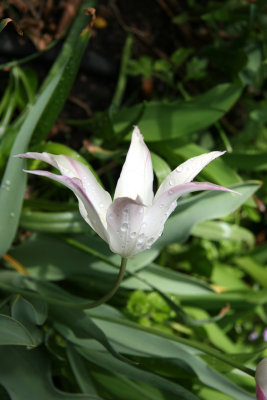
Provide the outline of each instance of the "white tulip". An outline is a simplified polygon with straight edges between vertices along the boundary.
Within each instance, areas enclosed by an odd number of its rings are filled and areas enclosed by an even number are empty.
[[[134,127],[130,147],[117,184],[113,201],[109,193],[103,189],[89,169],[83,164],[67,156],[32,152],[17,155],[16,157],[37,159],[46,162],[59,170],[62,175],[40,170],[27,170],[26,172],[47,177],[63,184],[73,191],[78,200],[81,215],[90,226],[102,239],[108,243],[111,250],[124,258],[128,258],[149,248],[162,234],[166,220],[177,206],[177,201],[179,197],[190,192],[205,190],[216,190],[234,192],[230,189],[207,182],[192,182],[195,176],[208,164],[217,157],[221,156],[224,152],[215,151],[191,158],[179,166],[165,178],[154,196],[153,189],[153,171],[150,153],[138,128]],[[178,230],[184,227],[177,227]]]

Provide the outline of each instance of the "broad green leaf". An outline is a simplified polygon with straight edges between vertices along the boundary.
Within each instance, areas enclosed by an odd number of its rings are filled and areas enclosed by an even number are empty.
[[[219,241],[224,239],[231,240],[238,242],[245,242],[249,247],[253,247],[255,240],[253,233],[247,229],[237,225],[230,224],[226,222],[222,221],[204,221],[194,226],[191,231],[191,235],[203,238],[210,240]]]
[[[151,290],[151,286],[147,285],[150,284],[156,288],[165,293],[170,293],[182,295],[197,295],[213,293],[212,289],[204,283],[194,278],[184,274],[178,272],[168,268],[164,268],[156,265],[157,264],[152,264],[147,266],[141,270],[134,276],[127,278],[122,282],[121,286],[126,288],[133,289],[140,289]]]
[[[14,155],[26,152],[28,146],[33,132],[46,106],[51,99],[53,93],[60,78],[60,72],[50,83],[38,98],[24,122],[15,140],[6,168],[3,178],[0,190],[0,256],[2,256],[9,248],[15,235],[20,215],[26,183],[26,175],[22,170],[25,165],[25,160],[11,157]]]
[[[98,382],[100,386],[105,388],[105,392],[108,393],[110,399],[123,400],[127,399],[128,400],[165,400],[162,395],[156,387],[149,387],[143,383],[138,382],[138,384],[129,379],[123,375],[104,371],[99,373],[99,368],[93,372],[94,379]],[[170,400],[176,400],[171,397],[170,396]]]
[[[192,393],[191,393],[179,384],[169,381],[162,377],[142,369],[142,366],[135,366],[123,363],[123,362],[112,357],[107,353],[101,353],[94,350],[89,347],[77,347],[77,349],[82,356],[100,367],[104,368],[110,371],[126,376],[130,379],[139,382],[145,382],[160,389],[164,391],[166,396],[171,393],[175,394],[179,399],[192,400],[197,400],[198,398]]]
[[[13,318],[6,315],[0,314],[0,345],[11,345],[28,346],[32,347],[36,345],[35,344],[34,340],[27,328],[19,321]]]
[[[29,350],[23,349],[13,346],[0,346],[0,356],[1,360],[0,367],[0,383],[5,387],[12,400],[20,400],[24,399],[31,400],[72,400],[76,399],[87,400],[101,400],[99,397],[88,394],[81,394],[65,393],[57,389],[52,382],[51,375],[51,370],[49,360],[43,351],[39,349]]]
[[[205,93],[189,101],[178,101],[170,103],[154,102],[146,103],[144,111],[138,123],[138,125],[147,142],[152,141],[160,141],[180,137],[187,134],[199,131],[211,125],[219,119],[230,109],[240,96],[242,89],[240,86],[231,84],[222,84],[217,86]],[[129,121],[137,117],[140,111],[140,104],[130,109],[124,109],[114,116],[114,126],[115,132],[120,132],[129,126]]]
[[[68,344],[67,349],[67,354],[70,365],[77,381],[80,389],[83,393],[90,393],[96,395],[97,395],[97,391],[95,387],[95,385],[91,377],[89,370],[89,368],[86,368],[86,364],[84,360],[75,349],[71,344]]]
[[[47,303],[40,301],[36,300],[29,301],[24,298],[18,295],[12,305],[11,312],[12,317],[16,319],[26,327],[31,334],[34,340],[36,345],[39,345],[42,341],[43,337],[42,332],[38,327],[45,322],[47,314]]]
[[[48,280],[60,280],[67,277],[81,275],[85,278],[86,274],[91,279],[95,277],[102,282],[103,278],[103,274],[107,276],[107,284],[110,287],[116,278],[120,263],[120,256],[111,253],[106,243],[101,239],[95,236],[87,235],[78,235],[76,242],[84,247],[82,252],[79,247],[69,246],[57,237],[41,234],[37,234],[31,236],[28,240],[11,250],[9,254],[21,263],[32,277]],[[133,258],[128,260],[127,271],[135,271],[152,262],[158,254],[158,251],[151,249],[148,251],[140,253]],[[98,258],[99,254],[103,258]]]
[[[197,356],[200,354],[200,346],[205,354],[205,347],[200,342],[197,349],[190,346],[193,342],[149,328],[138,325],[121,318],[113,318],[103,314],[104,310],[98,316],[98,308],[87,313],[91,316],[98,326],[106,332],[109,339],[118,348],[124,349],[124,353],[136,354],[159,358],[169,358],[173,360],[174,366],[180,360],[187,364],[197,375],[202,382],[208,386],[227,394],[237,400],[252,400],[254,397],[229,380],[224,376],[213,369]],[[215,350],[210,349],[211,352]]]
[[[116,358],[120,360],[127,361],[124,357],[118,353],[110,343],[106,335],[88,315],[84,311],[76,310],[72,310],[64,308],[53,307],[50,312],[50,313],[54,320],[53,325],[56,330],[67,340],[76,342],[75,341],[76,336],[78,344],[89,341],[89,342],[93,339],[100,343],[106,350]]]

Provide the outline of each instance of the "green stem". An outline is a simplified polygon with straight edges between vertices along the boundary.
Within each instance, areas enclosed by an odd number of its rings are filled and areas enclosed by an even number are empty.
[[[100,299],[95,301],[95,302],[90,303],[85,307],[84,305],[83,309],[91,309],[100,305],[110,300],[117,291],[123,278],[126,268],[127,262],[127,258],[123,258],[122,256],[120,270],[116,280],[113,286],[109,292],[101,298]]]

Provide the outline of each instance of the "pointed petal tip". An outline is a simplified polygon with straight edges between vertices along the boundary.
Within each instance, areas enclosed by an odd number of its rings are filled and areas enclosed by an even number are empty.
[[[137,138],[142,140],[143,141],[144,139],[143,135],[141,133],[139,128],[137,128],[139,127],[135,125],[133,126],[134,130],[133,128],[132,138]]]
[[[22,154],[18,154],[12,155],[12,157],[17,158],[26,158],[25,155],[26,154],[28,153],[20,153]]]

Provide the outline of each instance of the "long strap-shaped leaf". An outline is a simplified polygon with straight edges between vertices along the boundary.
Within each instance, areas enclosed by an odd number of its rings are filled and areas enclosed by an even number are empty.
[[[13,158],[12,156],[26,151],[35,130],[37,126],[41,128],[42,138],[45,136],[43,132],[48,132],[60,111],[65,101],[77,72],[85,46],[89,38],[89,34],[88,30],[81,34],[90,18],[81,12],[78,17],[83,22],[75,25],[75,30],[70,31],[71,40],[68,38],[62,51],[51,70],[51,71],[34,105],[28,114],[17,135],[16,139],[12,148],[10,156],[3,178],[0,191],[0,255],[1,257],[9,248],[14,238],[17,228],[26,184],[26,174],[22,172],[24,160]],[[93,1],[86,1],[83,6],[83,9],[93,4]],[[47,118],[48,121],[45,127],[41,122]],[[80,51],[77,55],[77,47]],[[38,141],[41,139],[38,134]]]

